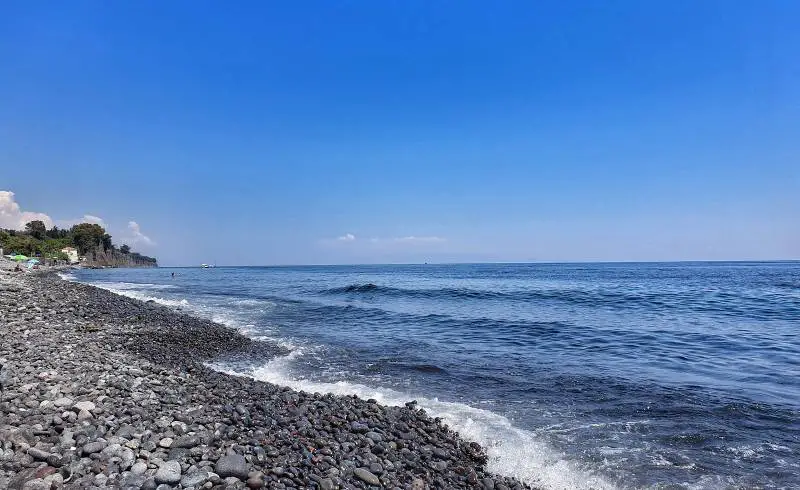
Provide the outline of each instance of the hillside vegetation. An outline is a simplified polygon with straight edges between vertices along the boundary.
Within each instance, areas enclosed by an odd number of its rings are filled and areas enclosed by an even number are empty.
[[[112,242],[112,238],[101,225],[90,223],[83,223],[75,225],[69,229],[60,229],[55,226],[48,230],[43,222],[38,220],[27,223],[24,230],[0,229],[0,244],[5,254],[13,253],[22,254],[32,257],[41,257],[46,259],[67,261],[68,257],[62,250],[67,247],[74,247],[80,256],[85,258],[85,265],[92,266],[131,267],[157,266],[157,259],[133,252],[127,244],[118,247]]]

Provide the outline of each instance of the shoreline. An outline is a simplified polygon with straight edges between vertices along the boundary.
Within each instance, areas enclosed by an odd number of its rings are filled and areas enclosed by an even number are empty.
[[[0,488],[88,488],[94,487],[168,488],[474,488],[521,489],[530,487],[515,480],[486,472],[486,452],[477,444],[466,441],[410,402],[404,407],[382,406],[373,400],[305,392],[215,371],[205,364],[218,360],[265,360],[289,353],[285,349],[248,338],[231,328],[150,303],[146,303],[92,286],[63,281],[53,274],[0,275],[0,331],[6,340],[0,348],[2,391],[0,395]]]

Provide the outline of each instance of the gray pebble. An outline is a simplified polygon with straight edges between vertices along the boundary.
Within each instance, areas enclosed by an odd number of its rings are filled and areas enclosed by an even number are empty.
[[[173,484],[179,483],[181,479],[181,466],[179,462],[175,461],[167,461],[156,471],[155,478],[156,483]]]
[[[379,485],[380,481],[378,477],[365,468],[356,468],[354,471],[354,475],[363,481],[371,485]]]

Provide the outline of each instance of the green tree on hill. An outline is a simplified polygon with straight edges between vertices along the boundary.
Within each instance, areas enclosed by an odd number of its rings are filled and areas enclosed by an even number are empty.
[[[109,251],[107,250],[112,250],[114,247],[111,239],[111,235],[104,233],[101,239],[101,242],[104,250]]]
[[[60,229],[56,226],[54,226],[49,230],[47,231],[46,236],[53,239],[63,239],[68,237],[69,231],[65,229]]]
[[[43,252],[49,256],[53,256],[61,253],[61,250],[65,248],[73,245],[72,241],[68,238],[54,239],[48,238],[43,241],[41,247]]]
[[[41,241],[37,240],[31,236],[27,235],[8,235],[8,238],[4,239],[3,244],[4,249],[11,253],[20,253],[28,256],[32,256],[42,252]]]
[[[31,256],[36,256],[40,255],[45,258],[67,260],[67,255],[61,251],[67,247],[76,247],[80,255],[89,256],[89,262],[99,260],[104,265],[113,264],[117,261],[123,261],[121,255],[125,255],[124,263],[139,265],[148,264],[157,265],[157,259],[136,253],[127,245],[117,248],[113,242],[111,237],[101,225],[90,223],[82,223],[74,226],[68,230],[55,227],[47,230],[43,222],[36,220],[26,224],[24,232],[12,229],[0,229],[0,248],[4,248],[4,253],[19,253]]]
[[[36,220],[26,223],[25,228],[26,233],[38,240],[40,240],[44,238],[47,232],[45,224],[40,220]]]
[[[74,244],[78,250],[79,254],[84,255],[98,246],[103,245],[107,240],[110,244],[110,236],[106,234],[104,228],[97,224],[82,223],[72,227],[70,231],[72,235]]]

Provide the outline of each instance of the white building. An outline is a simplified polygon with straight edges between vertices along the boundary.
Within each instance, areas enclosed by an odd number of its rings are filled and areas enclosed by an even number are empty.
[[[60,251],[67,255],[70,264],[74,264],[79,262],[78,252],[76,248],[70,247],[65,247]]]

